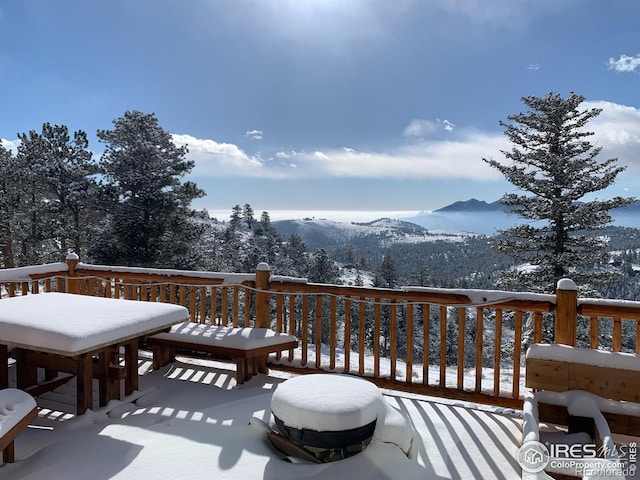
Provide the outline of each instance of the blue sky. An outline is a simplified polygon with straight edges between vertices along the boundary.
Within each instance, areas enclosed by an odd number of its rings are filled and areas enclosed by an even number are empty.
[[[482,157],[501,158],[500,149],[509,148],[498,121],[524,110],[521,96],[576,92],[588,98],[584,106],[605,109],[590,125],[603,149],[600,159],[615,157],[628,169],[601,197],[640,195],[640,1],[630,0],[226,0],[3,0],[0,4],[0,87],[3,92],[0,137],[9,148],[15,145],[17,133],[40,130],[44,121],[88,132],[91,148],[98,157],[105,147],[95,137],[96,130],[111,128],[113,120],[134,109],[155,115],[177,144],[187,144],[196,166],[190,177],[209,194],[193,205],[229,212],[234,205],[249,203],[257,210],[350,210],[403,211],[431,210],[471,197],[491,202],[512,189],[504,179],[482,161]]]

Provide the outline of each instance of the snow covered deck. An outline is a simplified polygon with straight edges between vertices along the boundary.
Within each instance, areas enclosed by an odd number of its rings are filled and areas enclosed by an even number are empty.
[[[266,440],[264,432],[248,423],[253,416],[269,422],[271,397],[277,386],[287,378],[284,374],[258,375],[240,387],[236,387],[233,372],[228,365],[182,358],[158,371],[151,371],[151,354],[143,351],[140,360],[140,390],[123,401],[112,401],[109,405],[78,417],[74,416],[75,394],[73,381],[36,399],[41,409],[37,427],[23,432],[16,441],[16,463],[1,466],[2,477],[16,479],[86,478],[115,479],[147,478],[283,479],[322,478],[395,479],[520,479],[521,473],[516,456],[522,437],[522,424],[519,412],[509,411],[390,391],[383,392],[388,403],[410,416],[415,432],[410,459],[396,446],[374,441],[362,453],[344,460],[322,465],[293,464],[282,461],[283,455],[273,449]]]

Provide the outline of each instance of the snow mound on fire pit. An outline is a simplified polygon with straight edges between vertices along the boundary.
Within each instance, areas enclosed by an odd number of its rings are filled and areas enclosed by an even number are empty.
[[[342,431],[361,427],[375,421],[385,413],[384,400],[378,388],[371,382],[347,375],[333,374],[311,374],[290,379],[279,385],[272,397],[271,404],[272,413],[289,427],[319,431]]]

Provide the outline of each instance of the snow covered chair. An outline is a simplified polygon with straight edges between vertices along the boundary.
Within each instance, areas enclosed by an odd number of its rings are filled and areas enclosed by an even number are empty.
[[[38,412],[35,400],[31,395],[21,390],[12,388],[0,389],[0,447],[4,463],[13,463],[15,460],[15,455],[14,442],[16,438],[29,424],[33,420],[38,417]]]

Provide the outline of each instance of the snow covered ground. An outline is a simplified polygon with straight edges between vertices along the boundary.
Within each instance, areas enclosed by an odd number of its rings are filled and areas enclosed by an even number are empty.
[[[522,424],[519,412],[512,412],[397,392],[383,391],[386,402],[410,417],[414,435],[409,458],[395,445],[374,440],[363,452],[347,459],[322,465],[294,464],[283,461],[283,455],[269,444],[262,429],[250,424],[252,417],[268,423],[272,421],[270,406],[272,394],[288,376],[273,371],[269,376],[259,375],[238,388],[228,364],[183,359],[158,371],[151,372],[149,354],[141,351],[140,370],[140,390],[128,398],[77,417],[73,416],[75,393],[73,381],[37,399],[41,412],[36,426],[22,433],[16,441],[16,463],[0,467],[0,477],[14,480],[88,478],[93,480],[154,478],[175,479],[274,479],[295,480],[316,478],[401,479],[517,479],[521,475],[516,456],[522,437]]]

